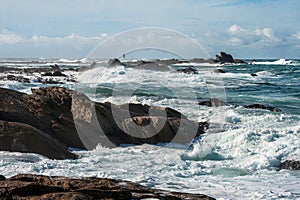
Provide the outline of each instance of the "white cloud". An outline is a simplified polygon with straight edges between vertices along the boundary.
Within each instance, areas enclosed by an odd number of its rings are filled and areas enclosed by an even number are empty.
[[[8,44],[13,44],[18,43],[24,41],[24,38],[23,37],[16,34],[5,29],[2,29],[0,32],[0,45],[1,43]]]
[[[274,34],[272,29],[268,28],[265,28],[261,29],[256,29],[255,31],[256,35],[265,37],[266,38],[274,41],[278,41],[278,39]]]
[[[298,40],[300,40],[300,32],[293,34],[293,38],[294,37]]]
[[[280,39],[276,37],[272,29],[267,27],[262,28],[258,28],[254,30],[247,30],[243,28],[238,25],[231,25],[227,30],[229,34],[229,41],[231,45],[252,45],[257,44],[262,46],[267,45],[271,45],[280,42]]]
[[[227,31],[231,34],[236,34],[246,32],[247,30],[235,24],[236,25],[231,25],[233,26],[229,27]]]
[[[243,41],[239,38],[235,37],[231,37],[230,40],[231,43],[235,45],[241,44],[242,42]]]

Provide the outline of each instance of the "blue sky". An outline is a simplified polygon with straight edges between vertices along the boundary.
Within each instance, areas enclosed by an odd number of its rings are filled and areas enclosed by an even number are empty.
[[[0,8],[0,57],[48,57],[71,58],[84,58],[99,43],[114,35],[131,29],[147,27],[157,27],[166,28],[181,32],[198,41],[209,53],[213,57],[222,50],[230,53],[236,58],[300,58],[300,0],[216,0],[212,1],[206,0],[153,0],[149,1],[137,0],[89,0],[85,2],[77,0],[70,1],[62,0],[41,1],[35,0],[2,0]]]

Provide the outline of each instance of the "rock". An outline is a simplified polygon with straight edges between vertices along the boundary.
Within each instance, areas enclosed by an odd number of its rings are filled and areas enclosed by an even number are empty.
[[[9,122],[0,120],[0,145],[2,151],[13,151],[29,153],[38,153],[46,156],[50,158],[63,159],[70,158],[75,159],[76,155],[69,152],[67,146],[56,139],[45,133],[27,124],[22,123],[18,122]]]
[[[60,67],[56,64],[52,65],[50,65],[51,69],[56,72],[61,72],[61,71]]]
[[[6,79],[12,81],[16,81],[24,83],[30,83],[30,80],[28,78],[24,78],[23,76],[8,75],[7,74]]]
[[[249,74],[254,77],[258,75],[257,74],[253,73]]]
[[[216,73],[227,73],[222,69],[217,69],[213,71]]]
[[[221,100],[214,98],[211,99],[197,103],[200,105],[204,106],[213,107],[226,106],[227,104],[227,103]]]
[[[224,52],[220,52],[220,55],[216,55],[216,57],[215,62],[220,63],[237,63],[239,64],[246,63],[245,61],[238,59],[233,59],[232,55],[228,54]]]
[[[300,170],[300,161],[292,160],[287,160],[283,162],[279,165],[279,170],[285,169],[290,170]]]
[[[245,64],[248,63],[244,61],[239,59],[234,59],[234,63],[241,64]]]
[[[261,109],[268,110],[274,112],[280,112],[282,111],[278,108],[269,106],[265,106],[261,104],[252,104],[250,105],[244,106],[245,108],[254,109]]]
[[[190,74],[198,74],[198,72],[195,68],[191,67],[187,67],[185,68],[177,69],[176,71],[178,72]]]
[[[116,180],[104,178],[81,178],[51,177],[40,175],[20,174],[7,179],[4,181],[0,181],[0,199],[17,199],[15,200],[27,199],[81,199],[138,199],[180,199],[210,200],[214,198],[201,194],[196,194],[175,192],[157,189],[152,189],[133,182],[121,180]]]
[[[6,177],[2,175],[0,175],[0,181],[5,181],[6,179]]]
[[[124,66],[125,68],[125,64],[120,61],[119,59],[115,58],[114,59],[110,59],[108,62],[108,63],[107,67],[111,67]]]
[[[30,95],[6,89],[0,88],[0,100],[1,104],[0,109],[0,150],[38,153],[48,157],[57,159],[76,158],[76,156],[68,151],[68,147],[84,149],[94,149],[99,143],[103,146],[112,147],[118,146],[121,144],[145,144],[143,143],[155,144],[163,142],[172,142],[188,145],[194,137],[198,136],[204,132],[204,125],[189,120],[179,112],[170,108],[166,108],[137,104],[130,104],[116,105],[109,103],[96,103],[91,101],[84,94],[58,87],[50,87],[48,88],[32,89],[32,94]]]
[[[216,62],[211,58],[206,59],[200,58],[194,58],[190,60],[187,62],[192,63],[208,63],[212,64]]]
[[[154,62],[144,61],[142,61],[142,62],[138,64],[138,65],[133,68],[135,69],[150,70],[159,71],[170,71],[170,70],[167,66],[158,64]]]
[[[53,73],[51,72],[47,72],[41,75],[44,76],[60,76],[64,77],[68,76],[64,74],[60,71],[54,71]]]
[[[234,59],[233,59],[232,55],[228,54],[224,52],[220,52],[220,55],[216,55],[216,57],[215,61],[221,63],[234,63]]]

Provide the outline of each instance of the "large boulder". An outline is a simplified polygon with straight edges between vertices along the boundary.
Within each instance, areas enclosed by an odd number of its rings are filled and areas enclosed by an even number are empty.
[[[221,54],[217,55],[216,56],[215,62],[220,63],[236,63],[240,64],[247,63],[242,60],[238,59],[234,59],[233,56],[224,52],[220,52],[220,53]]]
[[[179,112],[170,108],[154,107],[138,104],[130,104],[116,105],[109,103],[97,103],[92,101],[83,94],[78,92],[59,87],[32,89],[32,94],[30,95],[2,88],[0,90],[0,150],[37,153],[56,159],[73,158],[77,157],[68,151],[68,147],[87,149],[93,149],[99,144],[109,147],[119,146],[121,144],[142,144],[147,143],[152,144],[172,142],[183,144],[189,144],[194,137],[198,136],[204,132],[204,125],[189,120]]]
[[[182,199],[209,200],[214,198],[201,194],[197,194],[174,192],[163,190],[149,188],[136,183],[122,180],[116,180],[104,178],[78,178],[56,177],[52,177],[40,175],[21,174],[0,181],[0,199],[32,199],[36,200],[41,199],[93,199],[118,199],[122,200],[133,199]]]

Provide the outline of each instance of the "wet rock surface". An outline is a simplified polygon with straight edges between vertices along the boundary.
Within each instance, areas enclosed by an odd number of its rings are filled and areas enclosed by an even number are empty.
[[[294,160],[287,160],[283,162],[279,165],[279,170],[285,169],[290,170],[300,170],[300,161]]]
[[[170,108],[154,107],[138,104],[132,104],[116,105],[109,103],[96,103],[90,100],[84,95],[74,91],[59,87],[51,87],[47,88],[32,89],[32,94],[30,95],[11,90],[0,88],[0,150],[25,152],[42,154],[50,158],[61,159],[69,158],[73,159],[77,156],[68,151],[69,147],[84,149],[94,149],[98,144],[109,147],[114,147],[124,144],[147,144],[167,143],[171,142],[188,145],[194,137],[198,136],[204,132],[204,126],[200,123],[189,120],[179,112]]]
[[[56,177],[52,177],[39,175],[21,174],[2,180],[0,178],[0,199],[17,199],[15,200],[28,199],[36,200],[45,199],[95,199],[136,199],[136,200],[143,199],[178,199],[209,200],[214,198],[201,194],[195,194],[175,192],[149,188],[133,182],[103,178],[78,178]]]

